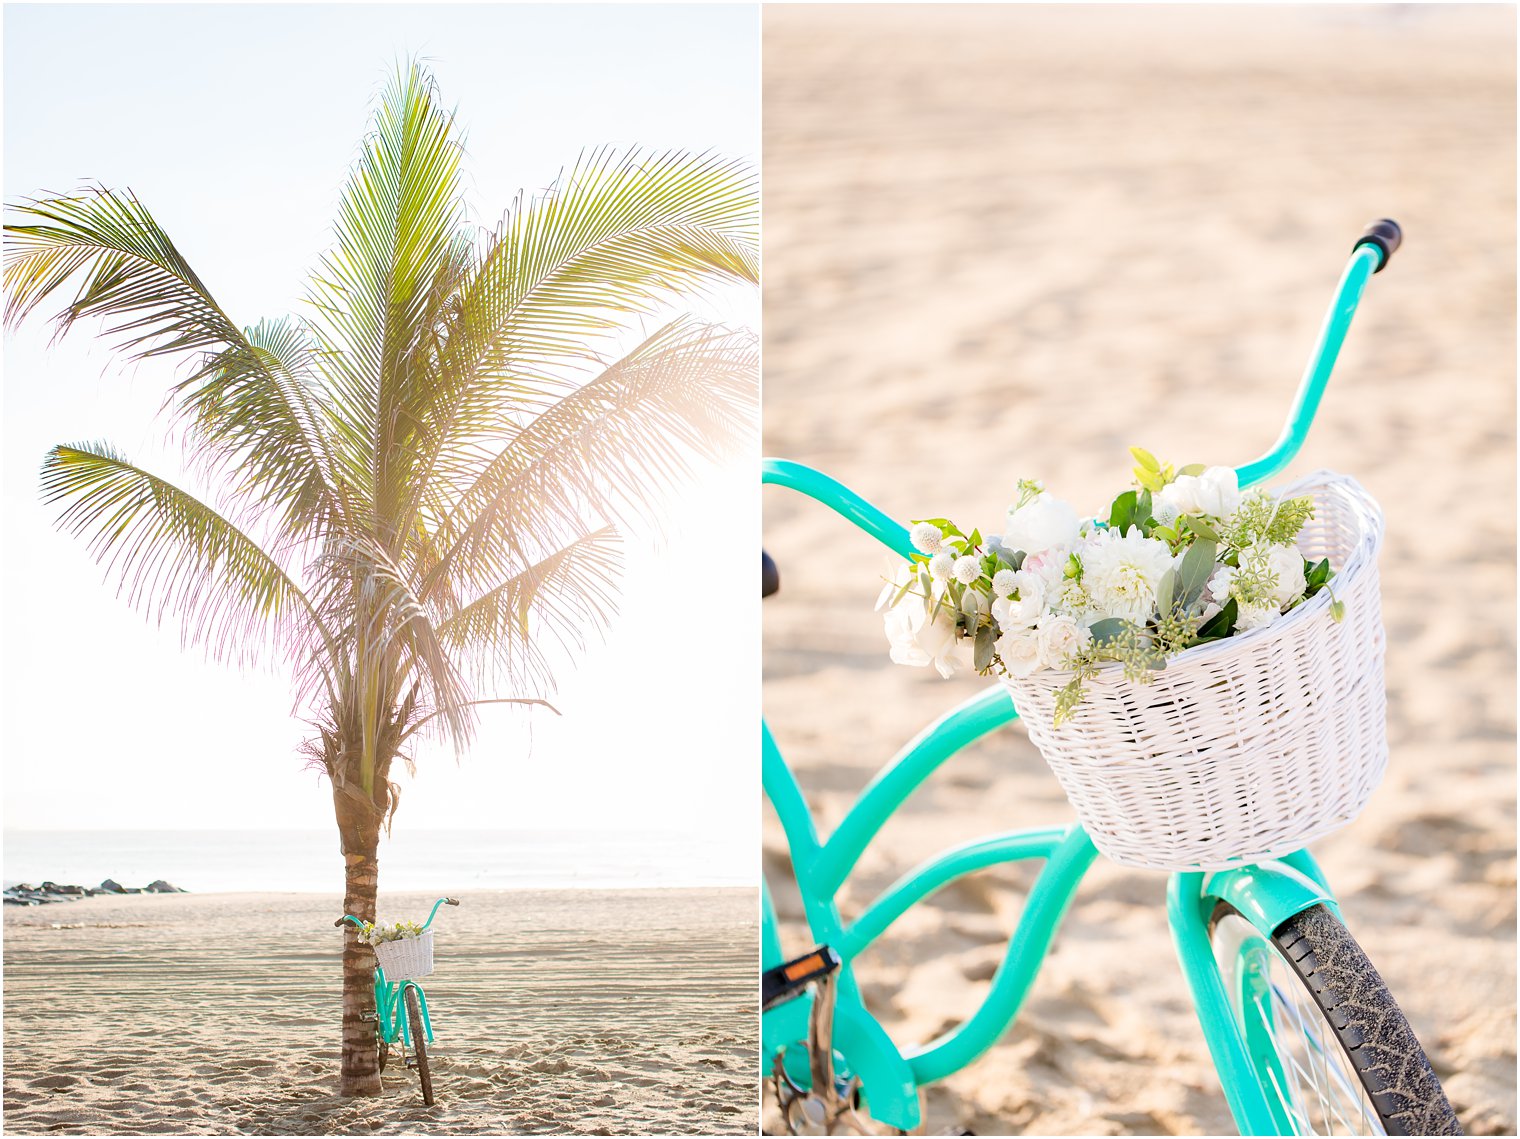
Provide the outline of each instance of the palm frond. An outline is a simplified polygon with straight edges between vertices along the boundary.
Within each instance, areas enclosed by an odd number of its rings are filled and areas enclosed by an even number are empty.
[[[758,399],[758,354],[753,336],[682,318],[665,326],[593,380],[558,401],[516,435],[489,461],[440,527],[438,547],[443,551],[427,576],[421,595],[431,599],[437,590],[522,562],[523,551],[552,535],[577,532],[589,518],[656,521],[662,497],[689,477],[694,460],[716,458],[753,438]]]
[[[71,196],[23,201],[8,207],[27,222],[7,224],[4,277],[7,293],[4,322],[11,329],[72,280],[79,282],[74,295],[54,318],[56,336],[63,336],[82,318],[101,318],[129,361],[182,353],[215,353],[243,344],[242,335],[149,212],[133,194],[89,186]],[[203,362],[197,372],[211,365]]]
[[[283,511],[282,526],[287,534],[309,534],[334,518],[345,507],[345,484],[337,473],[327,437],[333,415],[320,380],[311,339],[297,322],[286,319],[262,322],[246,331],[244,342],[216,355],[200,384],[180,384],[181,409],[194,423],[195,453],[213,471],[237,470],[237,484],[263,513],[273,508]]]
[[[406,398],[418,372],[428,370],[443,301],[436,286],[461,259],[460,145],[455,136],[453,116],[441,110],[432,78],[414,63],[398,71],[386,87],[339,203],[335,247],[325,256],[313,289],[342,429],[335,434],[349,477],[373,497],[377,522],[384,526],[405,480],[406,464],[397,460],[409,451],[418,425],[417,410]]]
[[[468,603],[438,625],[441,640],[463,657],[481,662],[480,682],[484,684],[498,676],[509,676],[517,685],[526,681],[531,691],[543,692],[553,690],[552,664],[544,646],[549,639],[564,653],[577,653],[586,647],[588,636],[602,633],[616,610],[617,589],[622,569],[621,545],[614,527],[607,526],[582,535]]]
[[[104,565],[128,603],[160,621],[170,612],[177,616],[185,643],[203,645],[214,659],[247,662],[269,647],[280,646],[302,663],[330,652],[330,641],[307,596],[270,554],[232,521],[199,499],[134,465],[105,444],[58,445],[49,452],[42,467],[43,501],[61,507],[58,526],[86,540],[91,555]]]
[[[369,709],[363,722],[375,729],[386,719],[377,712],[389,712],[409,689],[421,690],[426,703],[442,716],[456,747],[462,748],[470,736],[471,721],[465,709],[471,696],[430,611],[413,590],[407,565],[393,561],[383,543],[363,531],[332,534],[314,570],[318,578],[325,625],[337,631],[346,651],[345,683],[352,686],[350,696]],[[367,737],[365,755],[373,757]]]

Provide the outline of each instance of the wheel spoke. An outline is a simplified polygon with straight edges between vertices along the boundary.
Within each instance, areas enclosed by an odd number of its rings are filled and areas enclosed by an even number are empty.
[[[1227,915],[1220,923],[1218,944],[1219,964],[1231,983],[1225,985],[1243,1026],[1254,1023],[1267,1033],[1267,1046],[1276,1057],[1275,1065],[1259,1060],[1255,1064],[1267,1095],[1275,1097],[1295,1135],[1381,1135],[1386,1134],[1364,1085],[1326,1015],[1281,952],[1237,915]]]

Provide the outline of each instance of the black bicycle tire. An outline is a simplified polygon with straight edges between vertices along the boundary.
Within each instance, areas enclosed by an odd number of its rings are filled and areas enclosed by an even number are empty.
[[[1299,978],[1335,1034],[1389,1135],[1462,1135],[1462,1128],[1417,1037],[1374,966],[1346,927],[1323,905],[1315,905],[1279,924],[1270,940],[1291,971]],[[1210,921],[1211,938],[1222,915],[1239,911],[1220,901]]]
[[[434,1102],[434,1095],[426,1048],[423,1019],[415,986],[407,985],[404,991],[404,1000],[412,1038],[412,1049],[415,1065],[421,1086],[423,1101],[426,1106],[432,1106]]]

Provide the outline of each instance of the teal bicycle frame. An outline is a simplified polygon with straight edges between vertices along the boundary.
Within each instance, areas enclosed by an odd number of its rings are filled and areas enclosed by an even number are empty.
[[[383,969],[377,966],[374,972],[374,992],[378,1031],[385,1043],[394,1044],[399,1040],[404,1048],[412,1047],[411,1033],[405,1012],[403,995],[408,986],[416,991],[424,1028],[425,1044],[432,1044],[434,1040],[426,994],[421,984],[415,980],[392,982],[387,980]],[[423,929],[430,927],[440,907],[451,899],[441,898],[435,902]],[[364,922],[352,915],[345,915],[341,920],[362,928]]]
[[[763,789],[783,827],[811,938],[836,949],[843,961],[834,988],[833,1039],[840,1072],[856,1077],[873,1118],[908,1131],[920,1123],[918,1088],[966,1067],[993,1046],[1015,1020],[1064,914],[1098,852],[1080,824],[991,835],[953,848],[910,871],[848,923],[840,915],[836,895],[871,840],[902,803],[954,753],[1018,718],[1010,697],[1000,686],[967,700],[921,732],[879,771],[826,841],[820,836],[797,783],[766,724],[762,723]],[[1025,859],[1045,860],[983,1004],[960,1026],[925,1044],[901,1050],[864,1006],[851,963],[911,907],[957,879],[992,866]],[[1179,959],[1235,1122],[1243,1135],[1292,1135],[1288,1122],[1263,1092],[1252,1071],[1248,1050],[1221,983],[1209,939],[1209,922],[1217,901],[1227,902],[1267,938],[1289,917],[1320,903],[1340,914],[1324,876],[1307,850],[1285,858],[1224,871],[1172,874],[1168,886],[1168,919]],[[1270,478],[1288,466],[1305,440],[1354,313],[1369,279],[1388,259],[1384,247],[1365,241],[1353,249],[1278,440],[1261,458],[1237,469],[1242,488]],[[762,482],[791,489],[823,503],[902,557],[912,553],[907,528],[834,479],[797,462],[764,460]],[[765,1013],[762,1039],[767,1066],[779,1053],[791,1078],[802,1087],[811,1082],[806,1054],[810,994]],[[766,886],[762,905],[762,969],[784,962],[775,910]]]

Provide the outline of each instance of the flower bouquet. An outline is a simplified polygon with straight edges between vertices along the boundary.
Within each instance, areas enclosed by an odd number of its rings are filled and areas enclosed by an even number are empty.
[[[1353,480],[1322,472],[1278,492],[1240,490],[1233,469],[1196,466],[1173,469],[1137,447],[1134,485],[1115,497],[1104,518],[1085,520],[1036,482],[1022,481],[1000,533],[965,532],[943,517],[919,521],[912,530],[913,554],[888,584],[880,600],[894,660],[951,675],[964,664],[1001,680],[1099,849],[1120,863],[1168,869],[1218,868],[1279,856],[1348,821],[1362,808],[1386,765],[1381,625],[1376,563],[1383,525],[1378,507]]]
[[[388,926],[366,921],[358,930],[358,939],[374,948],[378,965],[384,970],[387,981],[392,982],[429,976],[433,971],[433,933],[414,922],[400,921]]]

